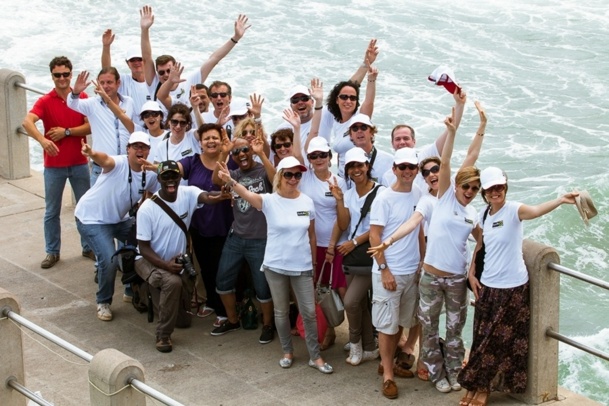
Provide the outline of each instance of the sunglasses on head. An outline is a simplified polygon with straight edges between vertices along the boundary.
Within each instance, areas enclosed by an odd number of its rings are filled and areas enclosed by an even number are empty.
[[[142,113],[141,116],[144,119],[146,119],[150,117],[157,117],[161,115],[161,112],[155,111],[146,111]]]
[[[302,172],[283,172],[283,175],[282,175],[284,178],[290,180],[288,179],[296,178],[294,179],[299,180],[301,179],[303,175]]]
[[[158,70],[157,72],[159,76],[165,76],[163,75],[168,74],[170,73],[170,69],[165,69],[167,70]]]
[[[171,118],[170,123],[172,126],[176,126],[181,125],[179,126],[184,127],[189,124],[188,123],[188,122],[184,120],[180,120],[172,119]]]
[[[464,191],[466,191],[470,189],[475,193],[479,191],[480,189],[480,187],[478,186],[473,186],[467,183],[466,184],[462,184],[461,187]]]
[[[329,152],[315,152],[317,153],[312,153],[307,155],[308,160],[312,161],[313,160],[317,160],[315,159],[321,158],[323,159],[328,158],[329,154]]]
[[[354,95],[339,94],[338,98],[344,101],[349,100],[353,102],[358,100],[358,97]]]
[[[132,63],[135,62],[142,62],[143,60],[143,58],[139,57],[135,57],[130,59],[127,61]]]
[[[248,136],[249,135],[255,135],[255,130],[251,130],[247,129],[241,132],[241,136],[244,137]]]
[[[163,172],[163,173],[159,175],[159,178],[164,181],[176,180],[180,178],[180,174],[178,172],[171,170],[169,171]]]
[[[503,193],[501,192],[505,191],[506,186],[502,184],[498,185],[494,185],[484,190],[485,194],[487,192],[492,192],[494,191],[498,193]]]
[[[286,148],[286,149],[291,147],[292,146],[292,142],[286,142],[284,143],[279,143],[275,144],[275,149],[278,150],[282,148]]]
[[[350,127],[350,129],[351,131],[356,132],[362,130],[360,131],[365,131],[369,129],[370,127],[370,126],[366,124],[362,124],[358,125],[356,124]]]
[[[228,96],[228,93],[224,92],[219,92],[221,93],[211,93],[210,96],[211,98],[215,98],[219,97],[224,98]]]
[[[311,98],[310,96],[304,95],[302,96],[292,96],[290,100],[292,104],[296,104],[299,102],[308,102]]]
[[[425,178],[431,174],[432,173],[438,173],[440,169],[440,167],[439,165],[435,165],[429,169],[423,169],[422,172],[422,176]]]
[[[52,74],[55,78],[59,78],[63,77],[64,78],[68,78],[71,74],[71,72],[64,72],[60,73],[52,73]]]
[[[394,164],[393,166],[401,171],[408,169],[412,171],[418,168],[418,165],[407,163],[402,163],[400,164]]]
[[[232,155],[236,156],[240,154],[241,152],[246,153],[247,153],[250,151],[250,147],[248,146],[243,146],[245,147],[236,148],[231,151]]]

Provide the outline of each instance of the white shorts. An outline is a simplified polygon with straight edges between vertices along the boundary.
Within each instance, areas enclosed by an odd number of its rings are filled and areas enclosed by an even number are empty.
[[[373,291],[372,306],[372,320],[373,324],[379,332],[389,335],[397,334],[401,325],[404,328],[411,328],[417,323],[416,318],[416,312],[418,305],[418,294],[417,273],[406,275],[394,275],[397,286],[396,291],[391,291],[387,290],[383,287],[380,274],[372,273],[372,287]]]

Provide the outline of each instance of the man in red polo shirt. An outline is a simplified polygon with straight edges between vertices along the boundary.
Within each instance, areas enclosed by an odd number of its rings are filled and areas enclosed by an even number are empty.
[[[61,234],[60,223],[60,213],[62,205],[62,195],[68,178],[77,202],[89,188],[90,178],[87,158],[81,154],[81,140],[90,133],[90,127],[85,116],[67,107],[66,99],[71,91],[72,64],[68,58],[63,56],[53,58],[49,65],[55,88],[45,95],[39,98],[22,123],[29,136],[39,142],[43,150],[44,162],[45,206],[44,227],[46,256],[41,264],[41,268],[50,268],[56,264],[60,257]],[[95,255],[81,237],[82,256],[95,260]],[[36,125],[37,120],[43,120],[44,134],[40,132]],[[86,93],[81,93],[80,98],[87,98]]]

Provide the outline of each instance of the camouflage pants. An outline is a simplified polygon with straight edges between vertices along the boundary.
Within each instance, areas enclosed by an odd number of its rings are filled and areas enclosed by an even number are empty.
[[[440,277],[423,271],[419,286],[420,299],[418,313],[418,317],[422,325],[422,359],[429,371],[431,381],[436,382],[446,377],[446,373],[456,378],[462,367],[465,351],[461,336],[467,313],[467,298],[466,279],[465,275],[458,275],[451,277]],[[446,306],[446,335],[444,347],[444,357],[441,350],[439,340],[439,318],[444,302]]]

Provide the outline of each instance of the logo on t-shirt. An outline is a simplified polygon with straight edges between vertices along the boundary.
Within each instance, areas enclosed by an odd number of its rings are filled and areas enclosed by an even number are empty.
[[[503,227],[503,221],[501,220],[496,222],[495,221],[492,225],[492,228],[501,227]]]
[[[193,152],[192,149],[188,149],[183,151],[182,150],[181,154],[183,157],[187,156]]]
[[[297,216],[310,216],[310,211],[298,211],[297,214]]]
[[[182,219],[183,219],[187,218],[188,214],[188,212],[186,212],[178,216],[181,218]]]
[[[325,192],[325,196],[328,197],[333,197],[333,196],[332,192],[328,191],[329,192]]]
[[[472,219],[464,218],[465,222],[469,224],[473,224],[473,220]]]

